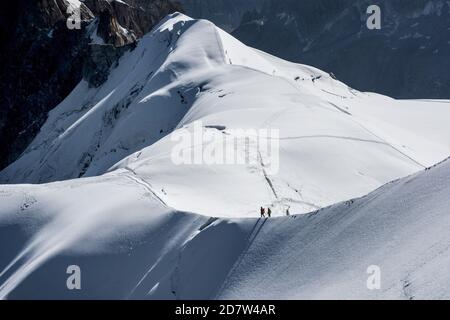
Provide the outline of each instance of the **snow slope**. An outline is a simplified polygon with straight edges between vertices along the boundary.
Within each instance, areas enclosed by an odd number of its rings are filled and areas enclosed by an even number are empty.
[[[0,185],[0,298],[149,298],[153,299],[206,298],[449,298],[449,276],[444,272],[449,262],[449,162],[390,184],[360,199],[340,204],[315,212],[320,208],[363,195],[394,179],[421,171],[450,155],[450,101],[397,101],[380,95],[357,92],[317,69],[289,63],[245,46],[209,22],[175,14],[164,20],[131,51],[125,54],[111,72],[108,81],[99,88],[90,88],[84,81],[52,112],[40,133],[20,159],[1,172],[1,180],[9,185]],[[280,129],[280,172],[268,174],[267,159],[259,156],[256,163],[243,165],[175,164],[170,156],[176,145],[173,137],[182,132],[191,132],[202,121],[201,130],[210,134],[214,146],[225,137],[234,138],[232,128]],[[71,291],[66,288],[66,267],[74,264],[82,268],[82,291]],[[365,284],[368,265],[380,265],[382,272],[382,290],[370,291]],[[267,220],[256,219],[260,205],[272,206],[275,218]],[[285,217],[287,206],[292,214],[315,213]],[[188,149],[197,150],[200,146],[194,142]]]
[[[130,173],[111,173],[99,178],[87,178],[39,186],[2,186],[0,193],[2,204],[0,210],[0,298],[117,299],[324,299],[450,299],[450,277],[447,266],[450,262],[450,197],[450,161],[439,166],[389,184],[362,198],[346,202],[309,214],[268,219],[219,219],[174,211],[164,206],[145,184]],[[82,290],[66,290],[66,267],[77,264],[82,270]],[[380,266],[381,290],[367,290],[367,270],[370,265]]]
[[[272,205],[280,215],[290,206],[296,212],[307,212],[344,200],[363,195],[389,181],[416,172],[445,158],[450,154],[450,101],[397,101],[383,96],[355,91],[321,71],[308,66],[293,64],[247,47],[206,20],[193,20],[179,13],[168,17],[139,43],[137,48],[122,57],[105,84],[98,88],[90,88],[84,81],[51,113],[40,133],[19,160],[0,173],[0,181],[4,183],[40,183],[100,175],[111,170],[128,167],[155,186],[155,193],[174,209],[208,215],[236,217],[255,216],[260,205]],[[171,134],[185,128],[191,131],[196,120],[202,121],[204,130],[215,136],[213,145],[232,129],[259,129],[270,128],[280,130],[280,171],[267,178],[263,170],[268,159],[261,159],[257,165],[218,166],[212,165],[174,165],[170,155],[175,143]],[[222,133],[217,131],[217,125],[226,128]]]
[[[219,298],[238,298],[326,299],[448,299],[450,295],[450,278],[448,271],[450,260],[450,237],[448,232],[450,225],[450,161],[438,167],[391,183],[360,199],[336,205],[313,214],[270,220],[259,233],[241,261],[232,271],[219,294]],[[368,266],[379,266],[381,273],[381,290],[367,290]]]

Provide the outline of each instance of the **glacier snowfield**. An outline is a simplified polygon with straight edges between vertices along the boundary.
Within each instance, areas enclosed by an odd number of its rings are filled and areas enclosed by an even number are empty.
[[[450,298],[450,232],[450,162],[444,160],[450,156],[450,100],[396,100],[381,95],[356,91],[326,73],[312,67],[290,63],[248,47],[206,20],[194,20],[182,14],[173,14],[165,19],[132,50],[123,55],[104,84],[93,89],[83,80],[64,101],[52,111],[37,137],[19,159],[0,173],[0,268],[0,299],[43,298],[84,299],[409,299]],[[279,171],[268,176],[265,158],[251,164],[175,164],[171,156],[176,143],[172,137],[182,130],[191,132],[199,122],[215,144],[238,128],[279,129]],[[79,265],[82,272],[82,289],[70,291],[66,286],[68,265]],[[374,265],[381,268],[381,287],[376,291],[367,288],[367,268]],[[273,208],[273,219],[259,219],[260,206]]]

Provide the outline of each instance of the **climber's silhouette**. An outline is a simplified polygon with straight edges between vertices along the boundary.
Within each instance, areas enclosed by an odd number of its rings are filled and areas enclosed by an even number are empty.
[[[265,217],[265,210],[262,206],[260,210],[261,212],[261,218]]]

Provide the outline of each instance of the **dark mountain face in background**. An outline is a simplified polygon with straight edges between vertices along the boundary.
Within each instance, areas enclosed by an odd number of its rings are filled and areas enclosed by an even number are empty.
[[[81,67],[84,54],[81,50],[85,47],[82,32],[76,30],[70,31],[65,27],[65,23],[58,23],[65,18],[61,11],[60,2],[54,2],[50,4],[46,2],[20,0],[8,3],[8,10],[1,11],[4,16],[1,20],[4,24],[1,44],[0,94],[1,98],[0,103],[0,168],[15,159],[31,140],[44,122],[48,111],[60,102],[73,88],[81,78]],[[53,37],[49,37],[49,32],[54,25]],[[89,14],[84,14],[84,18],[91,18]]]
[[[226,31],[231,32],[239,26],[242,20],[243,15],[247,12],[261,9],[263,4],[267,0],[179,0],[185,11],[189,16],[200,19],[206,19],[211,21]]]
[[[170,13],[181,10],[180,6],[167,0],[125,0],[128,4],[115,1],[97,0],[85,0],[81,6],[82,30],[69,30],[66,25],[68,0],[16,0],[3,3],[0,17],[0,90],[0,169],[5,167],[19,156],[35,136],[47,117],[47,113],[62,101],[85,76],[92,86],[97,86],[106,79],[109,68],[125,50],[129,50],[137,39],[147,32],[164,17]],[[94,31],[103,40],[103,44],[91,44],[90,35]]]
[[[285,59],[314,66],[329,72],[350,86],[363,91],[373,91],[399,98],[450,98],[450,2],[446,0],[357,0],[180,0],[181,5],[169,0],[128,0],[123,1],[103,0],[84,0],[82,7],[83,30],[69,30],[66,26],[68,0],[18,0],[5,2],[0,13],[0,97],[0,169],[15,160],[31,141],[47,118],[47,113],[65,98],[83,77],[93,86],[98,86],[107,78],[109,68],[125,50],[130,50],[137,39],[150,30],[162,18],[173,11],[184,11],[195,18],[205,18],[211,20],[247,44]],[[382,8],[382,30],[368,30],[366,8],[373,3]],[[90,36],[94,31],[103,43],[92,43]]]
[[[246,44],[290,61],[311,65],[332,73],[339,79],[351,86],[362,91],[372,91],[398,98],[450,98],[450,2],[445,0],[292,0],[263,0],[259,1],[225,0],[215,1],[193,0],[181,0],[187,13],[193,17],[210,19],[223,28],[229,30],[234,30],[233,35]],[[382,30],[369,30],[365,24],[369,16],[366,12],[368,6],[375,4],[381,7]],[[241,18],[241,22],[237,27],[236,20]]]
[[[339,79],[351,86],[362,91],[372,91],[398,98],[450,98],[450,2],[441,0],[426,1],[386,0],[373,1],[327,0],[271,0],[260,10],[246,13],[241,24],[232,34],[246,44],[288,60],[311,65],[332,73]],[[366,25],[367,18],[366,9],[374,3],[381,7],[382,24],[381,30],[369,30]]]

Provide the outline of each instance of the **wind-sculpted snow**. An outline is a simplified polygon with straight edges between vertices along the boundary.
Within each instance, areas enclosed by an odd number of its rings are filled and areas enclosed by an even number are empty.
[[[443,159],[450,154],[450,131],[448,127],[450,103],[445,101],[397,101],[383,96],[357,92],[323,72],[312,67],[289,63],[246,46],[206,20],[193,20],[181,14],[175,14],[166,18],[131,51],[124,54],[104,85],[99,88],[90,88],[84,81],[52,112],[40,133],[19,160],[0,173],[0,179],[5,183],[40,183],[100,175],[126,165],[155,185],[155,193],[170,206],[181,211],[189,211],[207,215],[235,217],[256,216],[258,207],[273,205],[282,215],[288,206],[296,213],[308,212],[337,202],[364,195],[385,183],[418,171]],[[203,165],[175,165],[170,155],[174,147],[173,134],[185,129],[192,130],[195,121],[200,121],[207,131],[214,131],[214,125],[225,128],[216,138],[215,143],[234,129],[279,129],[279,170],[268,177],[264,172],[266,161],[245,166]]]
[[[447,271],[450,260],[450,211],[450,165],[448,161],[439,166],[389,184],[362,198],[342,203],[310,214],[268,219],[219,219],[178,212],[164,206],[148,188],[139,183],[126,171],[108,174],[100,178],[88,178],[39,186],[2,186],[0,193],[2,204],[0,211],[0,298],[25,298],[94,299],[102,298],[121,299],[293,299],[301,298],[360,299],[392,298],[399,299],[450,298],[450,277]],[[81,267],[81,290],[70,291],[66,287],[66,269],[70,264]],[[366,284],[368,277],[367,268],[374,265],[381,269],[381,286],[379,290],[369,290]]]
[[[131,51],[124,54],[102,86],[91,89],[84,80],[52,113],[40,133],[19,160],[0,173],[1,181],[12,185],[0,185],[0,298],[143,298],[147,299],[248,298],[400,298],[449,297],[449,276],[442,271],[449,260],[448,216],[449,163],[388,185],[361,199],[335,205],[339,202],[363,196],[390,181],[416,173],[446,158],[450,153],[450,101],[398,101],[380,95],[357,92],[325,73],[312,67],[289,63],[245,46],[209,22],[175,14],[165,19]],[[277,130],[280,134],[265,140],[276,140],[279,152],[274,172],[258,146],[249,144],[244,153],[255,161],[243,164],[197,163],[175,163],[172,152],[178,148],[177,136],[199,132],[210,137],[209,145],[218,145],[226,139],[237,139],[236,151],[248,144],[235,133],[240,129]],[[380,265],[383,274],[381,290],[371,291],[366,288],[366,270],[369,265]],[[68,291],[66,267],[77,264],[82,269],[82,290]],[[258,219],[260,206],[272,206],[274,219]],[[197,152],[207,146],[195,141],[183,150]],[[287,207],[293,216],[286,217]]]

